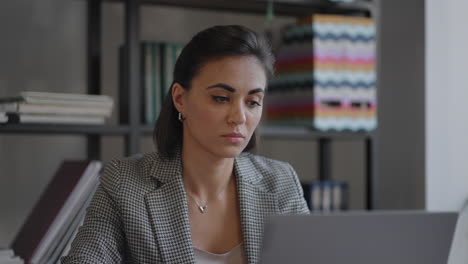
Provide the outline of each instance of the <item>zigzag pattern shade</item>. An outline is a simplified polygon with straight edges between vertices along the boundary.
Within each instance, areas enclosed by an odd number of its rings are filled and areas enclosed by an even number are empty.
[[[277,123],[308,125],[324,131],[333,130],[369,131],[375,129],[377,124],[376,115],[377,104],[376,99],[375,48],[375,29],[373,21],[367,18],[340,16],[336,15],[314,15],[307,18],[299,19],[296,24],[291,26],[283,34],[283,45],[277,55],[276,71],[277,75],[269,84],[270,93],[267,105],[267,120]]]

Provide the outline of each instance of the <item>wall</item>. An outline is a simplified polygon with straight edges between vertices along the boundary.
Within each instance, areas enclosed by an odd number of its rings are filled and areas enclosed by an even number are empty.
[[[0,44],[0,96],[15,95],[21,90],[47,91],[86,92],[85,51],[85,2],[72,0],[23,0],[21,1],[2,1],[0,9],[0,33],[2,37]],[[0,248],[7,246],[24,220],[47,183],[63,159],[77,159],[85,157],[85,139],[77,136],[59,136],[55,135],[39,136],[10,135],[0,134]]]
[[[425,54],[424,19],[424,0],[378,0],[379,7],[378,18],[378,41],[377,54],[378,74],[377,78],[378,96],[378,131],[376,149],[378,154],[376,164],[377,178],[375,183],[376,197],[376,209],[425,209],[425,126],[424,117],[425,105],[424,94],[425,90],[424,77]]]
[[[432,0],[426,0],[426,39],[427,43],[426,54],[427,61],[426,68],[426,162],[426,208],[431,211],[450,210],[459,210],[468,196],[468,119],[467,115],[468,89],[467,78],[468,70],[467,66],[468,58],[468,32],[466,28],[468,21],[468,2],[464,0],[448,0],[444,1]]]

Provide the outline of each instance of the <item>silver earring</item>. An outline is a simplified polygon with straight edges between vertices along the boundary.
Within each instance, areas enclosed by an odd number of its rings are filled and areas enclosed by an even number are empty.
[[[178,114],[178,118],[180,122],[183,122],[185,119],[180,112]]]

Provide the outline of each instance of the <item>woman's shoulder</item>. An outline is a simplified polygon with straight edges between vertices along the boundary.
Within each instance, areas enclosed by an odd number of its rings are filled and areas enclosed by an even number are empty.
[[[291,167],[289,163],[258,155],[251,153],[247,152],[243,153],[239,156],[239,161],[245,164],[244,166],[251,166],[256,169],[265,172],[277,173],[279,174],[290,173]]]
[[[297,175],[293,168],[289,163],[253,154],[244,154],[239,157],[238,168],[243,171],[241,173],[254,180],[256,185],[269,192],[275,193],[282,212],[303,213],[308,212],[308,208],[304,201],[302,188]]]
[[[102,173],[101,174],[100,181],[104,188],[112,194],[117,194],[122,185],[125,185],[127,188],[143,182],[143,186],[147,185],[152,182],[151,177],[151,170],[154,165],[160,158],[157,152],[149,152],[151,153],[137,154],[132,156],[113,159],[107,162]]]
[[[274,191],[282,186],[288,185],[297,186],[298,181],[296,173],[291,165],[287,162],[281,161],[250,153],[246,153],[239,156],[238,162],[238,168],[243,171],[243,173],[247,174],[259,181],[263,183],[267,189]]]

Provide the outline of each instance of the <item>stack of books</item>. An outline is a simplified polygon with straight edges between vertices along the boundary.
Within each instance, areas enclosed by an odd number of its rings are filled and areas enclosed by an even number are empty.
[[[344,182],[329,181],[320,182],[302,183],[304,192],[304,196],[307,203],[311,212],[329,212],[347,210],[349,202],[348,201],[348,184]]]
[[[23,264],[24,262],[19,256],[15,256],[14,251],[11,249],[0,249],[0,264]]]
[[[295,24],[290,26],[284,33],[282,46],[278,53],[276,67],[277,76],[269,83],[270,97],[267,103],[267,120],[271,122],[311,126],[322,131],[334,130],[339,131],[348,130],[355,131],[360,130],[369,131],[375,129],[377,124],[376,115],[375,28],[373,20],[368,18],[333,15],[316,15],[300,19]]]
[[[29,91],[23,91],[17,97],[0,98],[0,122],[17,123],[48,123],[71,124],[94,124],[96,125],[105,123],[105,119],[111,115],[113,106],[113,100],[110,96],[100,95],[77,94],[67,93],[37,92]]]
[[[155,123],[159,115],[160,110],[165,98],[171,87],[173,80],[173,73],[176,61],[184,46],[180,44],[161,42],[151,42],[147,41],[141,43],[141,85],[142,105],[141,118],[143,123],[151,125]],[[125,72],[125,66],[129,65],[123,61],[124,57],[124,46],[120,46],[119,53],[120,76],[123,77]],[[121,94],[125,94],[123,80],[120,80]]]
[[[48,185],[16,236],[11,246],[15,253],[25,260],[26,263],[36,264],[37,263],[57,263],[61,257],[67,254],[71,243],[83,221],[87,208],[98,185],[100,172],[102,167],[102,163],[98,161],[64,161]]]

